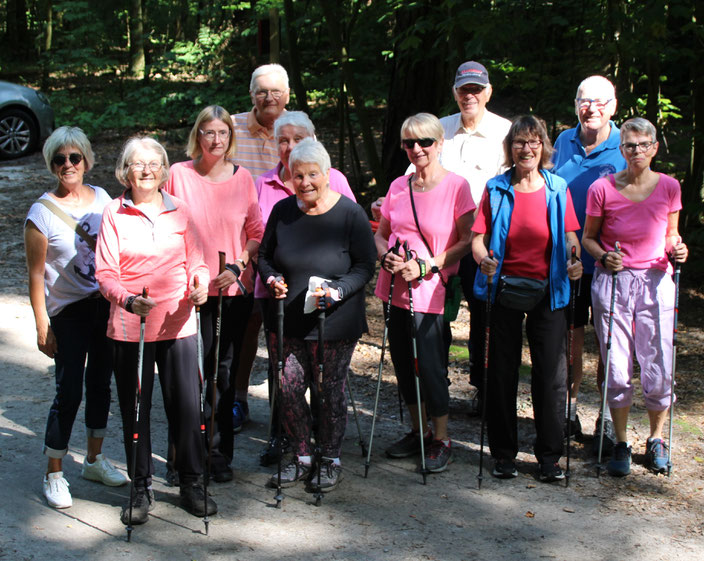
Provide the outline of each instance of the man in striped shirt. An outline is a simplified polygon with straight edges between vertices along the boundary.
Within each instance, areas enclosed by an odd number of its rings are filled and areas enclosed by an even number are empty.
[[[285,107],[289,100],[289,82],[286,70],[279,64],[268,64],[256,68],[251,77],[250,92],[253,105],[252,111],[236,114],[232,117],[236,135],[237,151],[233,162],[248,169],[255,180],[262,174],[272,169],[279,161],[278,147],[273,135],[274,121],[285,111]]]

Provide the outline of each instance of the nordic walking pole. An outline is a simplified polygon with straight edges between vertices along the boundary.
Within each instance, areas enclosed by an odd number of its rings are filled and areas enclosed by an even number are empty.
[[[566,487],[569,487],[570,475],[570,459],[571,437],[572,421],[571,416],[572,408],[571,404],[573,373],[573,349],[574,327],[576,288],[576,281],[570,281],[570,298],[569,321],[568,344],[568,354],[569,360],[567,382],[567,421],[568,427],[566,457],[566,468],[565,475]],[[577,259],[576,252],[576,247],[572,245],[571,254],[571,264],[575,263]]]
[[[145,323],[146,316],[140,316],[140,336],[138,348],[137,363],[137,383],[135,397],[134,419],[132,448],[131,467],[130,493],[127,532],[127,541],[131,542],[133,504],[134,482],[136,471],[136,462],[137,450],[139,439],[139,428],[140,406],[142,375],[144,355]],[[142,291],[142,298],[148,298],[149,289],[145,286]]]
[[[318,344],[317,353],[318,365],[317,388],[318,412],[322,412],[323,393],[322,386],[324,371],[324,345],[325,307],[325,295],[318,298]],[[322,500],[321,479],[322,450],[319,436],[316,436],[315,458],[317,470],[315,492],[314,491],[315,506],[320,506]],[[324,292],[327,287],[326,283],[322,283],[321,288]]]
[[[284,361],[283,357],[284,347],[283,341],[284,333],[284,308],[285,298],[280,298],[276,300],[277,308],[277,369],[273,382],[272,415],[275,407],[279,408],[277,416],[277,435],[279,439],[279,446],[281,447],[282,423],[280,407],[281,399],[277,399],[277,394],[280,390],[284,371]],[[283,451],[281,448],[278,453],[277,472],[277,492],[275,496],[276,504],[276,508],[281,508],[283,499],[281,483],[282,461]],[[275,281],[285,284],[283,277],[279,276]]]
[[[674,316],[673,327],[672,360],[671,383],[671,390],[669,412],[669,425],[668,448],[667,471],[667,476],[671,476],[672,465],[673,431],[673,414],[676,364],[676,355],[678,327],[679,290],[681,267],[681,263],[675,262],[674,276],[675,290]]]
[[[611,275],[611,292],[609,316],[606,347],[606,356],[604,368],[604,380],[602,393],[601,416],[598,453],[598,460],[596,468],[598,478],[602,467],[603,440],[605,427],[605,413],[607,404],[608,382],[612,333],[613,323],[613,318],[615,307],[615,287],[617,274],[614,270]],[[619,254],[621,248],[619,242],[615,241],[615,251]]]
[[[424,433],[425,426],[423,420],[421,397],[420,389],[417,344],[417,338],[412,291],[412,281],[408,282],[409,313],[412,341],[413,360],[415,377],[415,385],[420,429],[419,433],[421,452],[421,472],[423,479],[423,484],[426,485],[427,473],[425,460]],[[406,241],[403,245],[406,262],[412,259],[412,254]]]
[[[365,463],[365,473],[364,477],[367,478],[370,465],[373,438],[378,406],[382,377],[383,367],[389,324],[389,320],[395,281],[395,274],[391,274],[389,296],[387,303],[384,318],[384,328],[381,349],[381,355],[378,370],[378,376],[373,414],[372,417],[372,423],[369,442],[367,450],[367,457]],[[398,255],[400,247],[400,240],[397,238],[395,245],[391,251]],[[401,412],[404,410],[401,406]]]
[[[486,414],[486,407],[488,388],[488,369],[489,359],[490,337],[491,303],[493,288],[493,275],[487,275],[487,298],[485,306],[485,329],[484,352],[483,379],[483,384],[481,414],[480,444],[479,472],[477,477],[478,481],[478,489],[481,489],[481,485],[483,480],[483,454],[485,438]],[[488,256],[493,260],[493,250],[489,250]]]
[[[218,294],[214,340],[213,374],[211,384],[211,407],[210,430],[208,442],[208,455],[207,468],[203,478],[205,479],[210,477],[212,461],[212,453],[215,425],[215,416],[217,397],[217,389],[219,358],[219,352],[221,331],[222,311],[222,290],[220,287]],[[226,257],[225,252],[219,251],[219,275],[225,270],[226,264]]]
[[[197,363],[199,380],[201,385],[200,398],[200,428],[203,441],[203,446],[201,450],[202,463],[205,472],[207,440],[204,410],[204,395],[206,390],[203,366],[203,350],[201,326],[201,317],[200,306],[196,304],[195,309],[197,333]],[[205,528],[205,534],[208,535],[209,523],[207,504],[208,490],[208,478],[204,472],[203,482],[204,488],[204,516],[203,520]],[[196,290],[199,286],[199,278],[196,274],[194,277],[194,287]]]
[[[359,444],[361,448],[362,457],[366,456],[366,451],[359,422],[356,406],[351,386],[349,371],[349,368],[346,375],[347,379],[347,389],[353,412],[354,419],[357,427],[358,434],[359,440]]]

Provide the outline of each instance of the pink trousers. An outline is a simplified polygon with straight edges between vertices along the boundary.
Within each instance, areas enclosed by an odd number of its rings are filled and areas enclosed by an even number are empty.
[[[633,388],[632,381],[634,352],[641,369],[641,382],[647,410],[665,411],[670,405],[672,365],[672,346],[674,311],[674,283],[670,275],[658,269],[625,269],[617,273],[615,281],[615,299],[608,378],[608,403],[611,408],[620,408],[630,406],[633,400]],[[592,300],[595,330],[599,341],[602,358],[606,365],[607,341],[612,284],[612,274],[597,267],[592,282]]]

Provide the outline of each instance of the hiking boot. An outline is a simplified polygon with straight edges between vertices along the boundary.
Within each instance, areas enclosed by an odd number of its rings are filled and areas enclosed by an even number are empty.
[[[222,483],[232,481],[234,476],[232,468],[229,466],[213,466],[211,476],[212,480],[218,483]]]
[[[180,502],[184,510],[197,517],[205,517],[207,507],[207,515],[213,515],[217,513],[217,504],[208,496],[206,501],[205,491],[203,486],[197,481],[180,485]]]
[[[654,439],[648,438],[646,446],[646,466],[656,474],[665,473],[668,468],[668,447],[662,439]]]
[[[568,437],[568,432],[571,425],[571,433],[570,437],[575,440],[580,441],[583,436],[581,424],[578,415],[575,415],[575,419],[573,419],[570,426],[569,419],[565,419],[564,430],[564,438],[567,439]]]
[[[421,449],[419,436],[419,432],[415,431],[411,431],[386,449],[386,455],[390,458],[406,458],[420,453]],[[424,446],[429,447],[432,440],[432,433],[429,429],[424,438]]]
[[[618,442],[613,449],[613,455],[607,466],[607,470],[610,475],[617,476],[625,476],[630,474],[631,458],[631,448],[627,442]]]
[[[138,525],[146,523],[148,519],[148,513],[154,509],[155,505],[154,491],[150,488],[138,487],[133,490],[132,507],[132,512],[131,525]],[[129,500],[122,510],[121,515],[121,522],[125,525],[130,525],[129,514],[130,503]]]
[[[451,442],[448,438],[448,444],[446,444],[441,440],[435,439],[431,442],[429,450],[426,450],[425,464],[427,472],[434,473],[438,473],[444,471],[447,467],[451,460]]]
[[[546,463],[540,464],[539,469],[539,481],[548,483],[563,480],[565,477],[564,473],[557,462],[554,463]]]
[[[179,480],[179,476],[178,472],[174,470],[172,466],[167,466],[167,469],[165,477],[165,482],[167,486],[172,487],[179,487],[180,483]]]
[[[602,449],[602,456],[607,456],[611,455],[617,440],[615,433],[615,428],[612,420],[606,418],[604,425],[604,433]],[[599,450],[599,439],[601,423],[601,415],[597,420],[595,425],[594,436],[592,442],[592,452],[594,456],[598,456]]]
[[[234,433],[239,433],[242,429],[245,423],[249,422],[249,412],[248,403],[246,402],[235,401],[232,411],[233,417],[233,423],[232,427]]]
[[[276,437],[277,436],[272,436],[265,447],[260,452],[259,457],[260,465],[265,467],[277,463],[280,456],[290,451],[290,442],[286,436]]]
[[[127,478],[113,466],[103,454],[98,454],[94,463],[89,463],[86,456],[84,460],[81,474],[84,479],[100,482],[107,486],[121,486],[127,484]]]
[[[308,479],[312,471],[312,465],[303,463],[299,461],[297,456],[294,456],[289,463],[282,467],[281,472],[281,487],[284,488],[293,486],[299,481]],[[277,488],[278,472],[275,472],[271,477],[269,481],[269,487]]]
[[[494,468],[491,475],[500,479],[508,479],[517,477],[518,473],[515,462],[512,460],[503,459],[499,459],[495,461]]]
[[[342,468],[340,464],[335,463],[333,459],[327,458],[323,458],[321,463],[320,478],[320,490],[325,493],[334,490],[338,485],[342,479]],[[313,471],[309,486],[314,490],[317,486],[317,472]]]
[[[49,473],[45,475],[43,481],[43,491],[49,505],[50,506],[57,509],[68,508],[72,506],[72,498],[69,489],[69,484],[63,476],[63,471]]]

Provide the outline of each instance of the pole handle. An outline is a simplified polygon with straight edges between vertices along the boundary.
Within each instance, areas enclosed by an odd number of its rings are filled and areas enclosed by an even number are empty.
[[[571,264],[574,264],[577,260],[576,250],[576,246],[572,246],[571,251]]]
[[[141,294],[142,298],[148,298],[149,294],[149,290],[148,286],[144,286]],[[146,319],[143,315],[140,318],[140,324],[144,324]]]
[[[493,279],[494,275],[487,275],[487,279],[488,285],[492,285],[493,283]],[[494,253],[493,249],[489,249],[488,254],[489,258],[493,260],[494,258]],[[491,295],[488,296],[491,297]]]
[[[199,279],[198,275],[194,275],[194,287],[196,290],[199,286]],[[195,307],[196,312],[200,312],[200,307],[201,306],[197,305]]]
[[[223,273],[225,269],[226,265],[226,256],[225,252],[221,251],[218,251],[219,259],[219,274]]]

